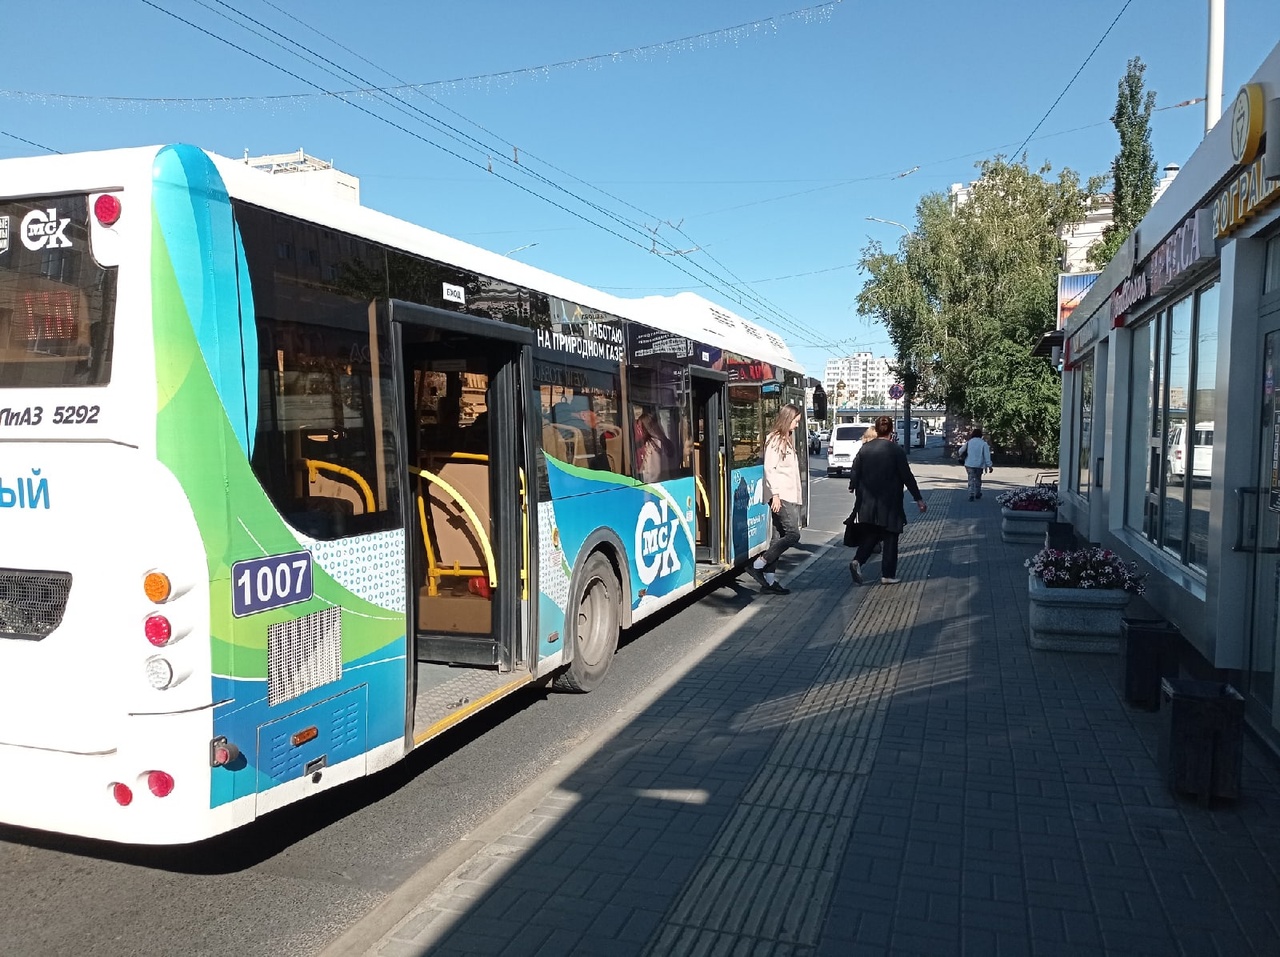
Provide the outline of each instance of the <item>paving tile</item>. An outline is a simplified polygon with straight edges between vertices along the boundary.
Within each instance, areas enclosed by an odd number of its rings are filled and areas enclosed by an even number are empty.
[[[493,849],[504,857],[472,860],[368,955],[398,957],[392,947],[438,944],[430,953],[566,954],[845,957],[856,955],[1194,955],[1273,955],[1280,935],[1280,761],[1248,741],[1242,800],[1208,810],[1167,793],[1156,764],[1160,717],[1124,705],[1115,657],[1032,651],[1026,644],[1026,547],[1000,542],[998,513],[966,504],[954,466],[912,459],[931,507],[902,537],[903,584],[891,593],[847,586],[846,553],[805,532],[818,557],[790,579],[806,598],[756,607],[733,634],[511,829]],[[641,796],[647,788],[709,789],[712,801],[696,807]],[[1028,482],[1031,473],[1000,469],[1001,483]],[[452,926],[437,942],[432,927]]]

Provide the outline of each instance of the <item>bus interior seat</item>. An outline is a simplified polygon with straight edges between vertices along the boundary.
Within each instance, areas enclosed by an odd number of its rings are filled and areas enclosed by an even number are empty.
[[[616,473],[621,473],[622,451],[622,428],[614,425],[604,425],[601,430],[610,470]]]
[[[562,462],[573,463],[583,445],[583,436],[581,431],[575,427],[556,423],[549,423],[544,428],[544,449]],[[548,430],[550,430],[552,441],[548,446]]]
[[[419,627],[426,630],[485,634],[492,630],[492,605],[487,595],[478,594],[471,586],[474,578],[488,579],[486,552],[480,536],[492,536],[488,461],[469,458],[453,458],[447,453],[424,455],[424,467],[450,486],[467,502],[478,520],[479,533],[456,500],[440,486],[428,481],[426,490],[427,532],[435,562],[435,595],[429,582],[419,592]]]

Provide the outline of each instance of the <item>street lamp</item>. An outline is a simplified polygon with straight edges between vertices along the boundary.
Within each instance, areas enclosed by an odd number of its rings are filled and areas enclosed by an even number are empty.
[[[896,226],[902,229],[909,235],[913,232],[909,227],[899,222],[893,220],[885,219],[873,216],[865,216],[866,220],[879,223]]]

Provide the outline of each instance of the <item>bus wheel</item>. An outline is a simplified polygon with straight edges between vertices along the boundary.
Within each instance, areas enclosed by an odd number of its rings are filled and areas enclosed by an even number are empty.
[[[616,653],[619,633],[619,618],[620,586],[611,564],[603,554],[597,552],[589,556],[575,580],[571,591],[566,623],[573,654],[571,664],[556,679],[554,686],[559,690],[588,693],[602,682]]]

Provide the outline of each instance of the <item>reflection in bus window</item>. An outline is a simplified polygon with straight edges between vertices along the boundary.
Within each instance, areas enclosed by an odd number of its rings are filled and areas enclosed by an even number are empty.
[[[332,539],[396,527],[399,523],[397,486],[393,464],[393,391],[388,365],[382,364],[375,377],[367,361],[357,359],[370,333],[259,319],[259,420],[252,465],[261,483],[290,525],[317,539]]]
[[[647,482],[692,475],[692,439],[689,433],[688,412],[683,403],[681,369],[671,363],[658,363],[656,367],[637,367],[629,370],[628,389],[630,398],[634,462],[631,475]]]
[[[558,362],[535,362],[535,377],[539,382],[539,389],[543,447],[546,455],[564,463],[599,471],[623,472],[624,446],[620,412],[619,375],[602,371],[561,366]]]
[[[112,332],[115,304],[116,268],[98,266],[90,249],[87,206],[84,195],[0,203],[0,364],[4,367],[3,386],[46,387],[103,385],[110,381]],[[32,249],[18,239],[19,226],[30,216],[45,216],[50,211],[62,226],[60,235],[65,245]]]
[[[763,434],[760,386],[733,384],[729,388],[730,425],[732,441],[732,466],[737,467],[760,464],[762,460]]]

